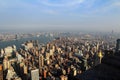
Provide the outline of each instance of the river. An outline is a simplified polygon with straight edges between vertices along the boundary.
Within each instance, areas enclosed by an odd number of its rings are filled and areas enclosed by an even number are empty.
[[[47,44],[45,43],[49,42],[55,38],[52,37],[40,36],[41,37],[36,37],[24,38],[16,40],[6,41],[1,41],[0,44],[0,50],[2,48],[6,48],[4,47],[15,45],[17,48],[18,50],[21,46],[21,44],[27,41],[32,40],[38,40],[40,44],[41,43]]]

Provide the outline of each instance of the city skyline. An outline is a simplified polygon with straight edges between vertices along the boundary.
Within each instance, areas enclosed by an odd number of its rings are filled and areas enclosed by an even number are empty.
[[[1,29],[0,30],[27,30],[33,31],[31,30],[46,30],[50,31],[63,30],[75,30],[80,31],[78,30],[91,31],[110,31],[114,30],[116,32],[120,32],[119,28],[120,24],[119,22],[120,20],[120,15],[119,17],[120,11],[120,1],[118,0],[33,0],[25,0],[27,1],[21,0],[1,0],[0,3],[0,25]]]

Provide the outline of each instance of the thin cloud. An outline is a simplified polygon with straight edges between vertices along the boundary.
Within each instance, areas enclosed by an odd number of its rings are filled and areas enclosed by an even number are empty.
[[[103,14],[110,13],[110,11],[115,10],[116,10],[120,11],[119,7],[120,9],[120,1],[118,0],[111,0],[107,2],[105,3],[107,4],[103,3],[105,5],[100,6],[99,4],[95,9],[94,3],[95,4],[94,2],[93,5],[94,9],[90,8],[90,11],[89,9],[87,14],[86,12],[87,15],[88,13],[94,15],[99,14]],[[84,14],[84,15],[85,15],[86,14]]]
[[[107,12],[114,9],[120,10],[119,7],[120,9],[120,1],[113,1],[111,4],[107,5],[100,10],[106,12]]]
[[[19,8],[17,7],[22,8],[36,8],[37,6],[37,5],[25,2],[21,0],[0,0],[0,8]]]
[[[48,9],[42,11],[42,12],[53,15],[60,14],[58,12],[54,10],[49,10],[51,9],[47,10]]]
[[[86,0],[66,0],[65,2],[62,0],[61,1],[60,3],[53,3],[48,0],[39,0],[39,2],[46,6],[57,7],[69,7],[78,5],[84,2]]]
[[[113,6],[120,7],[120,1],[115,3],[114,2]]]

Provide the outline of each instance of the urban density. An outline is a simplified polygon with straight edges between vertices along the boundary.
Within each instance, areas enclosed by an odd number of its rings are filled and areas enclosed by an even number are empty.
[[[120,0],[0,0],[0,80],[120,80]]]
[[[44,43],[40,43],[38,40],[29,40],[21,44],[20,43],[21,47],[18,49],[16,45],[6,46],[5,48],[1,48],[0,53],[0,80],[88,80],[84,78],[86,72],[94,68],[102,63],[102,59],[107,55],[106,50],[107,52],[112,51],[111,56],[115,51],[119,51],[119,45],[119,44],[117,46],[118,48],[114,48],[116,47],[116,39],[111,36],[111,33],[110,35],[106,37],[102,36],[95,36],[88,34],[77,35],[72,33],[60,33],[59,34],[60,37],[58,37],[58,33],[56,37],[51,33],[52,37],[54,37],[54,39],[50,41],[45,44]],[[91,77],[94,79],[92,80],[97,80],[93,78],[95,77]],[[46,34],[42,34],[45,35],[46,37]],[[119,42],[119,40],[118,39],[118,44]],[[86,75],[89,76],[90,74]],[[40,35],[39,38],[41,38]]]

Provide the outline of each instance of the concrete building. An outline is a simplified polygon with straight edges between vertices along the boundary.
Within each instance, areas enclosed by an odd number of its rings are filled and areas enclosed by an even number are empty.
[[[59,80],[68,80],[68,77],[63,75],[59,77],[62,78]]]
[[[31,70],[31,80],[39,80],[39,69],[34,69],[36,70]]]
[[[4,65],[0,64],[0,80],[3,80],[3,66]]]
[[[28,74],[28,68],[25,64],[23,67],[24,71],[24,74]]]
[[[16,51],[17,49],[15,45],[11,46],[13,47],[13,51]]]
[[[53,49],[50,49],[50,55],[52,56],[54,53]]]
[[[117,52],[120,51],[120,39],[118,39],[117,42],[116,46],[116,50]]]
[[[3,61],[3,70],[7,70],[10,66],[9,67],[9,62],[7,57],[6,55]]]
[[[13,48],[11,46],[7,46],[9,47],[4,48],[4,52],[6,56],[11,56],[12,54],[11,53],[13,52]]]
[[[42,73],[42,69],[44,65],[44,58],[42,54],[39,54],[39,68],[41,75]]]
[[[28,49],[33,48],[33,43],[31,42],[27,43],[26,44],[26,45]]]
[[[1,48],[0,57],[3,57],[4,55],[4,50],[2,49]]]

